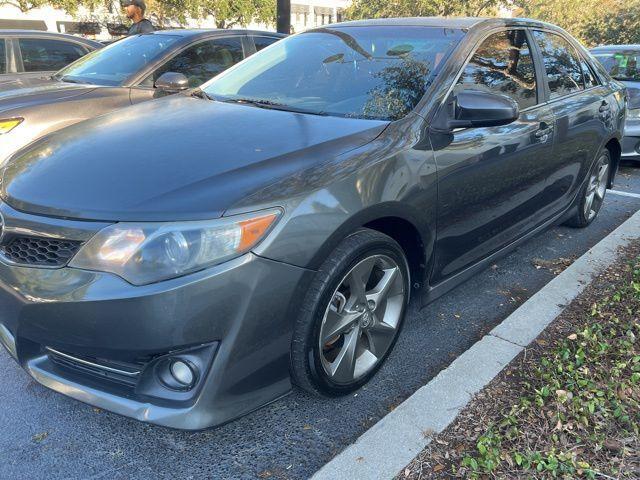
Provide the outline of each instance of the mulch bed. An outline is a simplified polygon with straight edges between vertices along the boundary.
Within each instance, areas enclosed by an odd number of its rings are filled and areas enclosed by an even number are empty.
[[[619,261],[596,279],[556,320],[470,403],[444,432],[435,436],[429,446],[410,464],[398,474],[397,479],[485,478],[640,478],[640,324],[640,241],[622,250]]]

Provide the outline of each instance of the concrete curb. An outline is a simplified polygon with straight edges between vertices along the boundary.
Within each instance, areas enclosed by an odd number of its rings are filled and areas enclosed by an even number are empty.
[[[443,431],[478,392],[485,386],[551,323],[591,282],[599,274],[616,260],[619,248],[640,237],[640,212],[637,212],[545,286],[496,327],[429,382],[363,434],[359,439],[323,467],[313,476],[311,480],[333,480],[343,478],[354,480],[391,479],[430,443],[432,435]]]

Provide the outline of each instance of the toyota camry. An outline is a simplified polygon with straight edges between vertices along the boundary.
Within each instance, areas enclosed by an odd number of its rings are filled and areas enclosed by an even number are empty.
[[[143,421],[183,429],[200,429],[224,423],[287,394],[295,386],[317,395],[344,395],[364,385],[379,369],[399,336],[411,294],[424,306],[539,231],[557,223],[586,228],[597,216],[618,166],[626,104],[624,88],[607,75],[583,47],[560,28],[528,20],[415,18],[362,21],[315,28],[271,45],[192,92],[142,104],[73,125],[42,138],[12,155],[2,172],[0,192],[3,233],[0,243],[0,340],[15,359],[37,382],[75,399]]]

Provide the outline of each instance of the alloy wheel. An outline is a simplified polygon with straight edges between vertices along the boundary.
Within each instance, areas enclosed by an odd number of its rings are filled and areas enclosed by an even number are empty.
[[[371,371],[381,362],[397,335],[402,315],[405,296],[405,279],[402,270],[395,260],[385,255],[372,255],[360,261],[344,276],[334,293],[323,317],[319,335],[319,349],[322,366],[329,379],[336,384],[349,384],[361,378]]]
[[[610,165],[608,156],[602,154],[593,172],[590,177],[585,199],[584,204],[584,214],[586,221],[592,221],[597,214],[603,202],[605,196],[609,175],[609,171]]]

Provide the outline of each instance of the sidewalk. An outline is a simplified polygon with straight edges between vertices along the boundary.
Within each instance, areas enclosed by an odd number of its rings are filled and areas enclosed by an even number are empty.
[[[619,257],[619,248],[628,245],[632,240],[640,237],[640,213],[637,213],[575,262],[432,380],[361,436],[358,440],[312,476],[314,480],[342,478],[361,479],[393,478],[400,471],[431,442],[433,437],[452,423],[463,408],[549,325],[585,288],[594,279]]]

